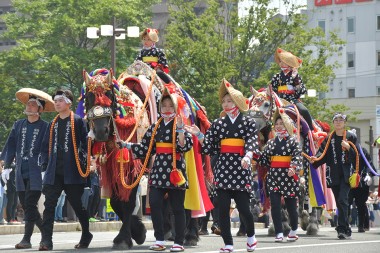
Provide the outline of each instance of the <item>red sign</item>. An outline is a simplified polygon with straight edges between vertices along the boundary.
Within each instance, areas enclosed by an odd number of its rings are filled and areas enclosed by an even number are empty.
[[[315,6],[321,6],[330,5],[332,4],[332,0],[315,0]]]
[[[335,0],[334,3],[337,4],[344,4],[351,3],[354,1],[352,0]]]
[[[355,0],[355,2],[368,2],[373,0]]]

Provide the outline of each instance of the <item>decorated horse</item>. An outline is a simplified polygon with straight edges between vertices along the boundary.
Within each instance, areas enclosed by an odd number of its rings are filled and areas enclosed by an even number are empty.
[[[95,157],[97,166],[100,170],[102,189],[102,196],[109,197],[111,206],[122,222],[122,225],[118,234],[113,241],[113,249],[130,249],[133,245],[132,238],[138,244],[144,243],[146,236],[146,229],[140,218],[132,214],[135,208],[137,187],[140,179],[144,173],[143,168],[147,166],[138,160],[134,160],[128,150],[118,148],[117,142],[121,140],[128,140],[137,142],[149,126],[148,113],[145,111],[146,101],[144,105],[140,98],[135,94],[126,86],[120,86],[113,77],[112,72],[105,69],[98,69],[89,74],[84,71],[84,85],[82,89],[81,99],[77,111],[87,119],[90,130],[88,136],[93,142],[91,146],[91,153]],[[150,76],[154,80],[155,76]]]
[[[261,133],[261,143],[265,144],[268,139],[273,137],[271,130],[271,125],[274,113],[278,110],[286,115],[289,120],[295,127],[295,132],[291,133],[297,136],[303,151],[303,156],[306,157],[315,155],[319,146],[327,135],[328,130],[328,125],[319,121],[313,120],[314,132],[310,131],[309,127],[306,121],[300,114],[295,106],[280,98],[273,92],[270,86],[266,89],[256,90],[251,88],[252,97],[250,99],[250,110],[258,114],[257,121],[263,125]],[[303,160],[303,170],[301,173],[305,180],[305,186],[300,190],[304,189],[298,202],[303,209],[304,203],[313,208],[310,218],[308,210],[303,210],[300,214],[302,223],[309,222],[308,224],[301,224],[303,229],[307,229],[307,234],[316,234],[318,230],[316,208],[323,207],[329,210],[335,209],[335,202],[331,190],[326,186],[325,179],[325,167],[315,168],[309,163],[307,159]],[[261,177],[261,188],[264,189],[264,179],[267,172],[266,168],[258,168],[259,179]],[[264,208],[268,208],[269,202],[265,195],[265,189],[263,193]]]

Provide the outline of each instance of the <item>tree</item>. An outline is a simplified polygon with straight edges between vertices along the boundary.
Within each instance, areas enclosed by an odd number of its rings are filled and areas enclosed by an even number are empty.
[[[71,89],[77,98],[83,81],[82,74],[83,69],[90,71],[100,68],[110,68],[110,49],[109,42],[104,38],[93,40],[86,38],[86,28],[92,26],[99,27],[103,24],[110,24],[114,15],[118,22],[117,27],[123,27],[130,25],[137,25],[141,27],[150,22],[151,15],[149,7],[158,0],[106,0],[102,1],[88,0],[13,0],[13,7],[15,11],[2,15],[1,19],[5,22],[7,29],[2,35],[2,40],[13,40],[17,42],[17,46],[9,50],[0,53],[0,71],[2,91],[0,98],[2,105],[8,105],[0,109],[0,130],[2,134],[0,138],[0,145],[4,143],[8,131],[14,120],[21,117],[21,110],[14,98],[15,91],[23,87],[28,87],[40,89],[51,94],[58,88],[63,87]],[[128,39],[119,43],[117,49],[117,63],[119,73],[128,65],[132,63],[137,54],[133,49],[140,43],[138,39]],[[18,108],[18,110],[9,110],[9,108]]]
[[[345,43],[332,32],[327,37],[319,28],[307,29],[307,17],[303,14],[297,13],[301,6],[293,5],[285,2],[288,6],[288,16],[277,14],[278,10],[269,8],[269,0],[250,1],[245,10],[246,16],[239,17],[237,5],[242,1],[219,1],[215,0],[199,1],[186,1],[172,0],[170,11],[171,18],[167,30],[167,45],[168,57],[171,63],[171,73],[189,92],[206,107],[211,118],[218,117],[220,110],[217,91],[223,77],[229,80],[247,95],[249,94],[249,86],[253,84],[254,88],[266,87],[272,76],[280,69],[273,61],[273,56],[277,47],[289,50],[304,60],[300,73],[307,87],[322,92],[327,92],[327,84],[334,76],[333,70],[337,63],[327,64],[327,59],[333,54],[338,52],[338,47]],[[323,103],[316,98],[305,98],[304,102],[309,108],[313,116],[317,118],[323,114],[319,109]],[[199,10],[200,2],[205,2],[208,7],[201,13],[197,13],[193,10]]]

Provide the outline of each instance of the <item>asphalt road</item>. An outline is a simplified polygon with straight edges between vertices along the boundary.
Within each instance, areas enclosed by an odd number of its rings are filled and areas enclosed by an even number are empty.
[[[272,237],[267,236],[267,229],[256,229],[256,235],[258,242],[257,252],[306,253],[326,253],[330,252],[337,253],[372,253],[380,253],[380,228],[374,228],[365,233],[356,233],[357,229],[353,228],[352,239],[346,240],[337,240],[335,229],[328,227],[322,227],[317,236],[307,236],[304,231],[299,231],[299,240],[295,242],[289,242],[275,243]],[[117,232],[94,232],[94,238],[88,250],[74,250],[74,246],[79,240],[80,236],[80,232],[58,232],[54,234],[54,252],[70,252],[74,251],[89,252],[153,252],[148,249],[151,244],[155,241],[152,229],[147,232],[147,241],[142,245],[136,245],[131,249],[127,251],[122,251],[112,250],[112,239],[116,236]],[[35,233],[32,238],[33,249],[19,250],[14,249],[14,245],[20,241],[23,236],[19,234],[13,235],[0,235],[0,252],[34,252],[38,249],[38,245],[40,238],[40,233]],[[215,235],[209,235],[207,236],[201,236],[201,240],[196,247],[186,247],[185,252],[210,253],[216,253],[223,246],[222,237]],[[246,242],[246,238],[242,237],[234,237],[234,252],[246,252],[245,246]],[[173,242],[167,242],[167,251]],[[233,228],[233,235],[237,233],[237,228]]]

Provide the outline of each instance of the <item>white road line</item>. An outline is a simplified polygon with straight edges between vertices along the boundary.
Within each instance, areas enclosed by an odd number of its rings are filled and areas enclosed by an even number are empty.
[[[358,244],[376,243],[380,243],[380,240],[370,241],[355,241],[343,240],[345,241],[334,243],[324,243],[312,244],[298,245],[284,246],[286,245],[279,247],[260,247],[259,243],[258,242],[258,246],[255,251],[270,250],[276,249],[295,248],[301,248],[314,247],[319,246],[317,247],[328,246],[339,245]],[[246,249],[234,249],[234,252],[246,252]],[[220,252],[217,250],[215,251],[209,251],[197,252],[200,253],[211,253]]]

